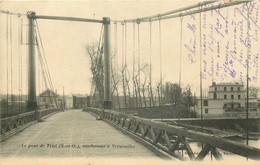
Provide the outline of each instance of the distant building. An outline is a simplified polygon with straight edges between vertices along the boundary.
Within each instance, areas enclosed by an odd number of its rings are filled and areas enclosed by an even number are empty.
[[[72,109],[73,107],[73,97],[71,96],[65,96],[65,109]]]
[[[243,84],[235,83],[220,83],[216,84],[214,81],[211,86],[209,86],[208,96],[206,98],[202,98],[202,109],[202,113],[204,117],[210,117],[223,116],[228,117],[226,116],[235,117],[241,117],[246,115],[246,96],[244,90],[244,86]],[[249,97],[249,112],[251,116],[258,116],[259,114],[259,109],[257,99]],[[201,101],[199,98],[198,101],[198,107],[197,112],[200,116],[201,112]]]
[[[57,94],[53,91],[49,89],[48,89],[43,92],[39,94],[39,97],[37,103],[38,107],[42,109],[54,107],[56,107],[56,105],[59,107],[61,103],[60,102],[58,99],[59,95]]]
[[[249,97],[249,111],[252,112],[257,112],[258,109],[259,111],[259,105],[257,104],[259,104],[258,100],[254,97]],[[247,105],[246,103],[245,105]]]
[[[90,97],[86,96],[75,96],[74,94],[73,99],[73,109],[79,109],[84,108],[90,105]]]

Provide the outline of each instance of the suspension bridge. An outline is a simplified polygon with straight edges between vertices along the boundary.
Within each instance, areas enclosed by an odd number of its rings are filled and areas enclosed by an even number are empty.
[[[202,13],[213,11],[219,11],[232,6],[243,5],[247,7],[247,39],[249,43],[250,17],[250,6],[253,1],[230,1],[222,3],[215,1],[205,1],[190,6],[150,16],[132,19],[114,20],[104,16],[103,20],[73,17],[39,15],[32,11],[24,14],[1,10],[1,16],[6,15],[6,82],[6,102],[1,109],[1,156],[5,157],[26,156],[38,156],[55,157],[68,156],[72,157],[81,156],[85,157],[98,156],[131,156],[135,157],[154,156],[165,158],[184,160],[202,160],[209,154],[217,160],[225,159],[225,152],[254,160],[260,160],[260,151],[259,146],[253,147],[248,145],[248,128],[246,133],[247,137],[247,145],[203,131],[203,125],[195,130],[191,127],[183,125],[144,118],[136,115],[136,108],[151,108],[156,107],[161,108],[167,104],[166,97],[163,92],[162,51],[162,32],[161,22],[171,19],[180,18],[181,31],[180,35],[179,88],[182,83],[182,71],[183,23],[183,18],[199,14],[199,21],[200,87],[200,100],[202,105],[203,60],[202,59],[203,46],[202,41]],[[52,82],[39,25],[37,20],[46,20],[80,22],[101,24],[101,30],[98,45],[90,57],[93,58],[91,70],[93,74],[91,93],[91,102],[81,110],[65,110],[65,99],[59,100],[54,96],[45,96],[44,103],[40,105],[36,94],[37,86],[54,91],[54,87]],[[153,88],[152,63],[153,46],[152,39],[153,35],[152,26],[154,22],[158,22],[159,83]],[[143,23],[149,26],[149,53],[147,67],[141,63],[140,27]],[[118,57],[118,25],[122,26],[121,46],[122,59],[121,74],[117,63],[112,56],[112,48],[114,56]],[[133,32],[132,41],[132,74],[127,63],[129,55],[128,46],[128,28],[131,23]],[[22,55],[22,50],[26,45],[28,52],[26,60],[28,70],[26,74],[28,81],[23,82],[24,72],[23,67],[25,59]],[[14,102],[14,92],[13,81],[17,81],[19,86],[18,103]],[[123,106],[119,100],[119,80],[122,84]],[[111,46],[111,25],[114,29],[114,47]],[[147,71],[148,75],[141,76],[143,68],[148,68]],[[199,148],[193,149],[192,142],[200,144]],[[247,67],[247,89],[249,82],[249,67]],[[15,48],[19,55],[16,60],[13,53]],[[19,76],[14,80],[13,75],[17,70]],[[18,43],[13,43],[14,33],[17,38]],[[247,121],[249,116],[248,112],[248,92],[247,95]],[[14,69],[14,60],[18,61],[16,70]],[[17,20],[19,26],[14,26],[13,20]],[[202,107],[199,121],[203,120]],[[36,58],[38,63],[39,73],[36,69]],[[123,76],[120,80],[115,76],[120,74]],[[247,50],[247,60],[250,49],[248,45]],[[26,83],[27,93],[23,88]],[[25,32],[27,39],[23,39]],[[47,103],[47,99],[52,100]]]

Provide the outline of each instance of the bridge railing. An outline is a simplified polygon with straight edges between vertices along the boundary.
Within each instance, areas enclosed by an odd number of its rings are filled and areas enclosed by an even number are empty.
[[[31,125],[37,122],[37,118],[36,115],[38,115],[41,117],[44,117],[52,113],[59,111],[59,109],[46,109],[44,110],[39,110],[37,114],[36,113],[35,111],[23,113],[18,115],[1,119],[0,118],[1,129],[0,140],[2,141],[17,133]]]
[[[221,153],[220,155],[219,149],[238,155],[252,159],[260,160],[260,149],[252,147],[236,142],[212,135],[194,131],[183,127],[170,125],[165,123],[154,121],[125,114],[111,110],[106,110],[93,108],[89,108],[85,110],[101,117],[105,121],[116,127],[128,132],[148,142],[152,145],[158,148],[179,159],[184,160],[188,158],[175,151],[182,149],[186,150],[189,159],[194,160],[203,160],[207,154],[211,151],[211,154],[218,160],[223,159]],[[193,151],[188,141],[194,141],[202,143],[203,147],[200,152],[196,155]]]
[[[60,109],[48,108],[50,109],[38,110],[38,114],[39,113],[41,117],[43,117],[55,112],[60,111]]]

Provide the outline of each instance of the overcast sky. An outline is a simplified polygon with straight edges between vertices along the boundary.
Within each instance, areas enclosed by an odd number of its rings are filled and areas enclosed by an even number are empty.
[[[60,94],[64,85],[66,94],[78,93],[87,94],[90,92],[90,81],[91,77],[89,61],[84,48],[84,44],[90,44],[97,41],[100,34],[101,24],[63,21],[43,20],[37,20],[38,22],[54,87]],[[64,1],[60,2],[49,1],[27,2],[29,1],[17,2],[1,2],[1,10],[6,10],[16,12],[25,13],[28,11],[35,11],[37,15],[43,15],[64,16],[88,18],[102,19],[102,17],[109,17],[113,20],[121,20],[129,18],[135,18],[157,14],[194,4],[200,1],[193,1],[189,0],[181,1],[172,1],[159,1],[135,1],[129,2],[117,1],[97,1],[99,2],[89,1],[85,2],[81,1],[74,2]],[[199,92],[199,74],[200,70],[199,55],[199,13],[193,16],[184,17],[183,21],[182,74],[182,82],[183,86],[190,84],[198,96]],[[178,83],[179,79],[180,32],[181,28],[180,18],[161,21],[162,49],[162,67],[163,81],[170,81]],[[216,11],[213,13],[207,12],[206,16],[209,26],[201,31],[210,34],[210,24],[214,25],[214,34],[216,40],[221,41],[220,48],[221,46],[220,54],[224,57],[220,60],[223,64],[226,59],[225,55],[227,41],[230,40],[230,47],[233,47],[234,41],[234,37],[232,21],[237,23],[243,19],[242,31],[237,25],[237,37],[243,34],[242,38],[246,38],[246,20],[241,16],[236,15],[234,6],[229,8],[221,9],[221,13],[229,18],[228,27],[230,33],[226,35],[224,40],[216,31],[218,19],[222,25],[220,31],[225,32],[226,23],[222,21]],[[159,83],[160,74],[159,59],[159,26],[158,22],[152,22],[152,46],[153,84]],[[15,94],[18,89],[18,64],[19,46],[17,37],[18,31],[19,20],[16,15],[12,17],[13,27],[13,90]],[[1,93],[6,93],[6,15],[1,14]],[[141,62],[149,62],[149,23],[140,23],[140,46]],[[237,74],[235,80],[227,73],[225,78],[207,76],[203,83],[203,88],[208,88],[212,81],[221,82],[230,82],[239,81],[242,74],[241,80],[245,81],[245,69],[239,65],[233,67]],[[127,57],[129,70],[131,71],[133,62],[132,58],[133,52],[133,23],[127,24]],[[255,17],[259,7],[259,1],[253,9],[252,16],[257,25],[251,25],[253,37],[259,37],[259,20]],[[122,50],[122,27],[120,23],[117,25],[118,45],[118,62],[121,66]],[[26,66],[26,45],[22,45],[21,50],[23,57],[23,89],[25,94],[27,69]],[[259,66],[259,59],[259,40],[255,39],[252,43],[252,58],[255,57],[255,65]],[[206,61],[208,72],[212,62],[211,57],[215,57],[217,50],[217,43],[215,42],[213,47],[214,51],[210,52],[208,45]],[[192,63],[190,59],[192,53],[185,47],[190,46],[196,41],[196,52],[193,58],[195,62]],[[114,23],[111,26],[111,42],[112,50],[114,50]],[[236,46],[240,49],[237,54],[244,52],[244,58],[247,49],[240,46],[244,43],[237,42]],[[256,66],[250,71],[259,79],[260,72]],[[24,29],[23,37],[25,43],[27,18],[23,16]],[[42,83],[37,77],[37,94],[41,89]],[[188,26],[193,24],[196,28],[194,35]],[[258,79],[250,84],[259,86],[259,80]],[[137,57],[137,41],[135,41],[135,54]],[[215,59],[214,68],[214,73],[216,73],[217,67]],[[211,42],[210,37],[207,38],[207,45]],[[238,8],[243,5],[237,5]],[[9,54],[10,52],[10,43],[9,45]],[[242,71],[240,77],[238,74]],[[137,32],[137,25],[135,28]],[[135,36],[137,40],[137,33]],[[38,67],[37,59],[36,63]]]

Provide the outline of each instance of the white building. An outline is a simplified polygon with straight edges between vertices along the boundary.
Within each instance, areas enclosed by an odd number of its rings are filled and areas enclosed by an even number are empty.
[[[209,86],[208,96],[206,98],[202,98],[202,113],[204,117],[221,117],[225,116],[234,117],[242,117],[246,115],[246,97],[243,84],[235,83],[220,83],[216,84],[214,81],[211,86]],[[249,112],[251,116],[258,116],[259,114],[259,108],[257,105],[257,100],[254,98],[250,97],[249,102]],[[198,107],[197,112],[199,116],[201,113],[201,101],[199,98],[198,103]]]

